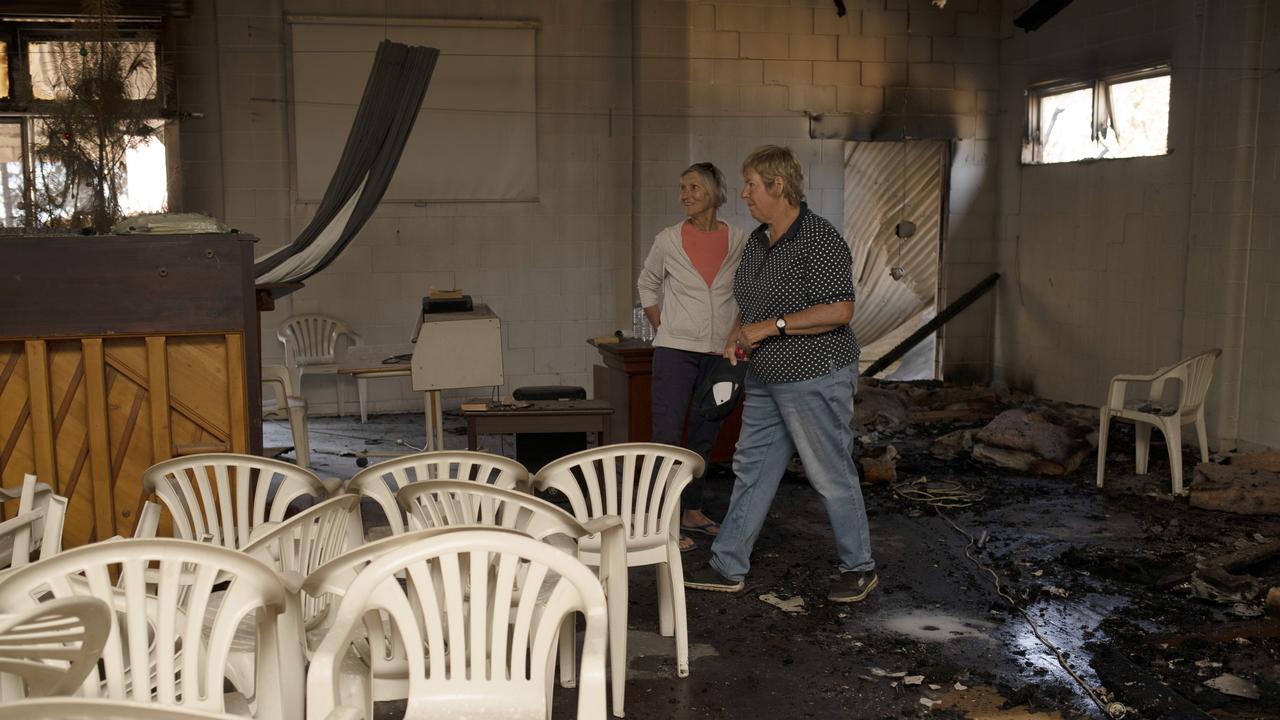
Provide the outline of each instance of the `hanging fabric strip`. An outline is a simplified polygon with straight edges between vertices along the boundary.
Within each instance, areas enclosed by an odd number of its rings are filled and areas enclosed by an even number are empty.
[[[424,96],[439,56],[438,49],[384,41],[379,44],[371,72],[339,162],[311,222],[293,242],[257,260],[254,271],[258,283],[299,282],[321,270],[336,258],[364,225],[383,196],[393,176],[421,107]]]

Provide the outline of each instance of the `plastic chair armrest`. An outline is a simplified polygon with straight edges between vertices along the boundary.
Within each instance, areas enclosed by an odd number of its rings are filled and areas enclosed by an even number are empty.
[[[601,533],[613,527],[623,528],[622,518],[616,515],[606,515],[588,520],[583,523],[583,527],[591,534],[596,534]]]
[[[325,720],[366,720],[365,715],[358,709],[348,706],[337,706],[325,716]]]

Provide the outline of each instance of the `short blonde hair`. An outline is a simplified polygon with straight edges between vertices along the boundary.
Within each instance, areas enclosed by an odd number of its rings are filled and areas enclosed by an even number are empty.
[[[726,183],[723,175],[717,166],[709,162],[702,162],[691,165],[680,175],[698,174],[710,187],[712,198],[712,203],[715,208],[720,208],[727,202]]]
[[[756,172],[767,186],[772,185],[777,178],[781,178],[783,182],[782,195],[793,205],[798,207],[805,199],[803,170],[789,148],[775,145],[765,145],[756,149],[743,162],[742,169],[744,173],[750,170]]]

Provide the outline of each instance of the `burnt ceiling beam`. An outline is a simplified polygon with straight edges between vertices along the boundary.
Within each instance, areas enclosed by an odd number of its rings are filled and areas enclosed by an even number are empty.
[[[1025,31],[1030,32],[1038,29],[1058,13],[1069,5],[1074,0],[1037,0],[1013,20],[1014,24]]]

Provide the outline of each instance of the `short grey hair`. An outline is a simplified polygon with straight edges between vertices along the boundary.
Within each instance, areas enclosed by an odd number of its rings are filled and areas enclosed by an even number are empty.
[[[805,199],[803,171],[800,164],[789,148],[775,145],[764,145],[752,152],[743,163],[743,172],[753,170],[758,174],[766,186],[772,185],[776,179],[781,178],[783,182],[782,196],[797,208]]]
[[[682,173],[681,177],[690,174],[697,174],[709,185],[712,192],[712,203],[715,208],[719,208],[727,203],[727,194],[725,188],[726,183],[723,174],[712,162],[700,162],[690,166]]]

